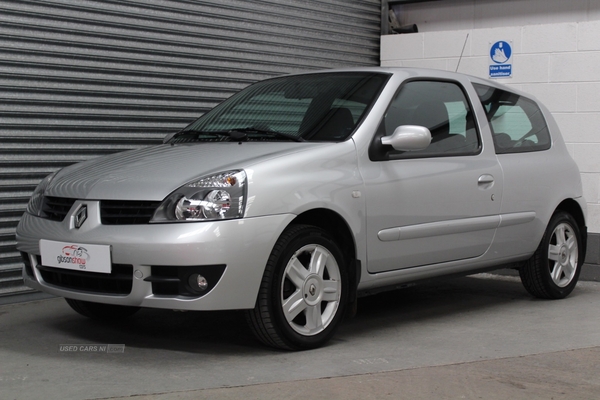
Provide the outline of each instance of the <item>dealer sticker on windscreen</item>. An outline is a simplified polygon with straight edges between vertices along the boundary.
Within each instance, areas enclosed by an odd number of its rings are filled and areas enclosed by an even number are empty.
[[[39,242],[42,261],[42,265],[52,267],[91,272],[106,273],[111,273],[111,259],[110,246],[106,245],[97,245],[50,241],[43,239]]]

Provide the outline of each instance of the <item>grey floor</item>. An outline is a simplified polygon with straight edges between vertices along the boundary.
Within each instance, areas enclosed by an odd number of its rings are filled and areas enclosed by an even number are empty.
[[[177,313],[166,310],[143,310],[124,323],[104,324],[85,319],[72,311],[62,299],[54,298],[0,306],[0,399],[94,399],[109,398],[162,399],[244,399],[407,398],[553,398],[557,399],[600,398],[600,282],[581,282],[569,298],[558,301],[541,301],[528,296],[516,277],[484,275],[429,283],[360,299],[358,316],[344,323],[332,342],[322,349],[296,353],[271,350],[257,343],[246,326],[243,314],[236,312],[197,312]]]

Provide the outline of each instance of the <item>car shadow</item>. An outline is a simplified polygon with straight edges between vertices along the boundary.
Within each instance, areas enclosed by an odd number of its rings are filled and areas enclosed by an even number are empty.
[[[141,309],[138,313],[128,318],[116,321],[97,321],[79,315],[72,310],[72,315],[50,324],[50,328],[62,331],[62,333],[78,340],[82,343],[107,343],[124,344],[129,348],[152,349],[160,349],[172,351],[182,351],[192,353],[239,353],[245,349],[249,351],[261,351],[261,346],[256,342],[250,329],[246,323],[244,313],[240,311],[203,312],[199,311],[178,312],[170,310],[156,309]]]
[[[402,325],[421,323],[431,323],[441,319],[450,318],[468,313],[476,313],[510,304],[526,301],[539,301],[528,294],[517,277],[481,274],[472,276],[443,278],[419,283],[402,288],[359,298],[356,317],[347,320],[341,327],[333,341],[355,340],[366,334],[371,334],[376,330],[389,328],[402,329]]]
[[[235,353],[262,354],[277,351],[264,346],[256,340],[246,322],[244,311],[180,312],[157,309],[143,309],[133,316],[120,321],[104,322],[92,320],[81,316],[70,310],[65,302],[65,313],[58,319],[47,318],[39,322],[79,343],[119,343],[131,348],[168,350],[202,354],[222,354]],[[515,278],[501,279],[485,279],[469,277],[460,277],[426,282],[405,288],[359,298],[357,314],[354,318],[346,319],[328,346],[334,346],[362,340],[366,336],[376,334],[378,330],[392,328],[402,331],[403,325],[430,322],[440,319],[482,310],[533,299]]]

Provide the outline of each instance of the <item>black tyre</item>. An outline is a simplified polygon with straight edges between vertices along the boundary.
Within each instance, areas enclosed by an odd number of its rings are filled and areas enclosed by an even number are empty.
[[[565,212],[558,212],[551,218],[541,242],[538,248],[531,258],[519,270],[521,281],[528,292],[534,296],[546,299],[560,299],[569,295],[576,286],[584,259],[584,249],[578,224],[571,215]]]
[[[286,229],[275,245],[266,266],[255,308],[247,312],[247,318],[252,329],[258,339],[269,346],[290,350],[312,349],[321,346],[331,338],[342,319],[348,296],[348,277],[343,255],[334,241],[327,232],[319,228],[306,225],[296,225]]]
[[[136,313],[141,308],[135,307],[106,304],[97,303],[71,299],[65,299],[71,308],[81,315],[94,319],[106,321],[122,319],[130,316]]]

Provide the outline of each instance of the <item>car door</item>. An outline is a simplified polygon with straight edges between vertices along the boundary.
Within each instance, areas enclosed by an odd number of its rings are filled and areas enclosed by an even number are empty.
[[[365,183],[367,223],[367,250],[368,272],[375,273],[479,257],[490,247],[500,220],[499,214],[502,191],[502,172],[493,150],[484,148],[474,117],[473,109],[464,89],[458,82],[430,80],[413,80],[403,84],[392,101],[370,149],[370,162],[363,166],[362,172]],[[401,152],[380,144],[382,136],[390,135],[399,125],[416,125],[428,127],[432,135],[432,143],[425,150]]]
[[[568,153],[560,138],[555,138],[553,143],[544,113],[536,102],[522,95],[475,82],[474,87],[485,110],[498,161],[502,168],[505,184],[502,206],[500,213],[502,221],[494,240],[494,251],[497,256],[502,257],[531,254],[537,247],[547,224],[558,203],[563,201],[565,197],[557,188],[559,183],[572,179],[570,174],[575,167],[572,162],[568,162]]]

